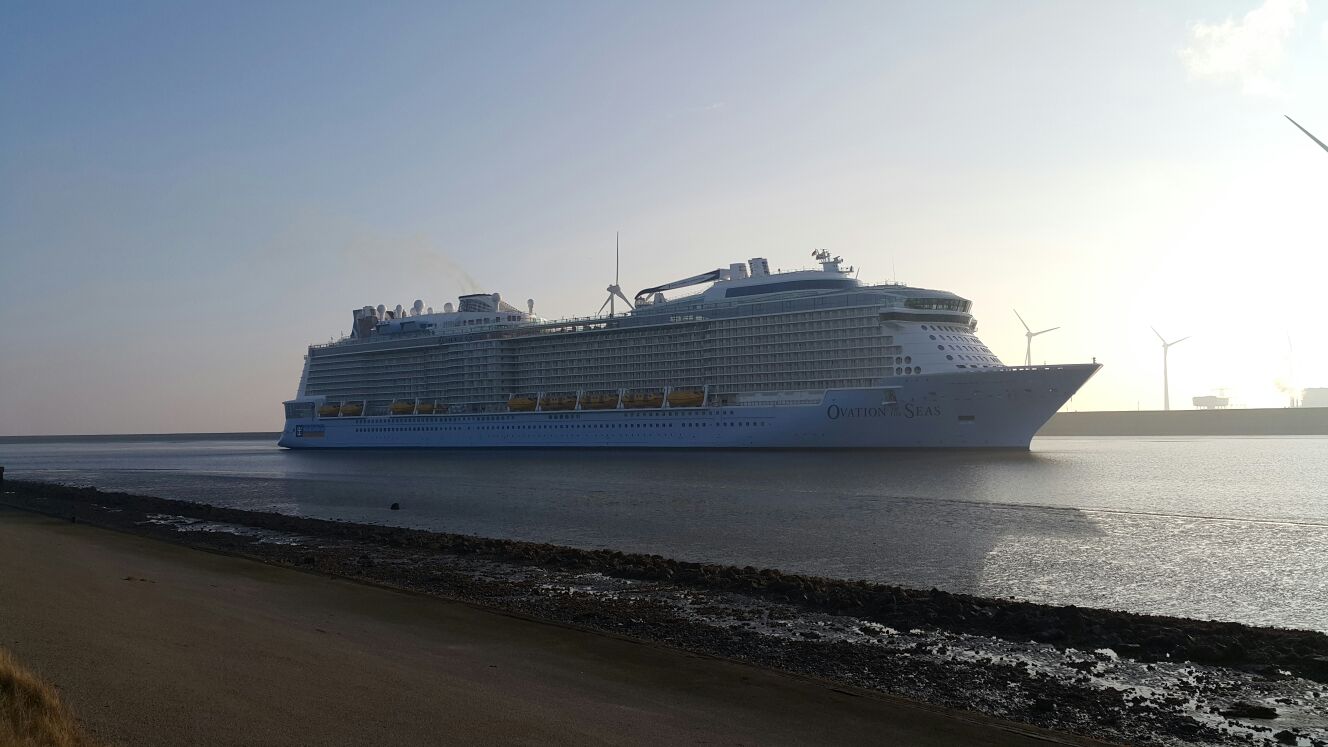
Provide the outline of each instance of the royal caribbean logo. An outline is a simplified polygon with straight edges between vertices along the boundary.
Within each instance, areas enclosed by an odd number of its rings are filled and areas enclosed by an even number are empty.
[[[905,419],[913,419],[919,417],[936,417],[941,415],[941,407],[929,405],[923,406],[909,403],[903,405],[893,404],[875,407],[843,407],[831,404],[827,409],[827,417],[831,420],[836,420],[842,418],[884,418],[901,417]]]

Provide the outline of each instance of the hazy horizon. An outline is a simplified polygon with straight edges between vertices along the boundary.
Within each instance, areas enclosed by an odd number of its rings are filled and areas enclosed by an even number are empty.
[[[827,248],[859,268],[861,277],[950,290],[972,300],[981,338],[1008,364],[1023,363],[1024,337],[1014,307],[1035,328],[1062,327],[1034,341],[1034,362],[1104,362],[1068,410],[1161,408],[1161,349],[1149,326],[1171,339],[1191,336],[1170,353],[1172,407],[1223,388],[1238,406],[1284,406],[1289,389],[1328,385],[1318,294],[1328,273],[1328,155],[1282,116],[1328,140],[1328,6],[1299,0],[1109,5],[955,3],[939,7],[872,3],[615,5],[611,3],[351,6],[7,5],[0,28],[0,380],[0,434],[278,431],[307,346],[345,333],[353,307],[444,303],[467,291],[496,292],[549,318],[593,314],[612,280],[614,231],[622,231],[622,285],[627,292],[761,255],[780,269],[808,265],[813,248]]]

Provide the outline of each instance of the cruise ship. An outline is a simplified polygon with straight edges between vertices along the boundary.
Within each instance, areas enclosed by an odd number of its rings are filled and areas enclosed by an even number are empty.
[[[351,333],[338,341],[308,347],[296,397],[284,403],[285,425],[278,444],[292,448],[722,448],[739,449],[964,448],[1028,448],[1033,435],[1100,367],[1098,363],[1008,367],[978,338],[970,301],[949,292],[892,283],[863,284],[841,258],[819,250],[813,269],[771,272],[766,258],[756,258],[639,291],[631,302],[616,284],[609,286],[608,314],[556,321],[537,317],[531,300],[522,311],[494,293],[464,295],[438,313],[417,300],[411,309],[366,306],[354,311]]]

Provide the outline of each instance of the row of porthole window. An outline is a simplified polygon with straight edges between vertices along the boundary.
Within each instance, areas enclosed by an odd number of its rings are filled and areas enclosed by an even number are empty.
[[[962,342],[963,341],[976,341],[977,338],[971,335],[966,335],[940,334],[940,339]],[[937,335],[932,334],[928,337],[934,341],[938,339]]]
[[[434,431],[493,430],[550,429],[586,428],[603,429],[641,428],[673,428],[675,423],[628,423],[621,424],[533,425],[480,426],[467,428],[458,426],[428,426],[356,428],[354,432],[399,432]],[[766,426],[767,422],[757,421],[734,421],[732,422],[704,423],[682,423],[682,427],[706,427],[711,425],[728,427],[743,426]]]
[[[958,349],[964,350],[990,352],[985,346],[973,346],[960,344]],[[947,346],[943,344],[938,344],[938,350],[945,350]],[[954,345],[949,345],[950,350],[956,349]],[[936,339],[936,335],[930,335],[932,340]]]
[[[895,375],[914,374],[920,374],[924,372],[921,366],[907,366],[905,367],[895,367]]]
[[[993,362],[997,362],[997,358],[990,356],[973,356],[960,354],[958,358],[965,360],[969,360]],[[956,356],[947,354],[947,360],[954,360]]]

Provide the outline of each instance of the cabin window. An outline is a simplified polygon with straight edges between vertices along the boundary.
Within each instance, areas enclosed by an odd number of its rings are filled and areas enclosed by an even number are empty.
[[[305,402],[298,402],[294,403],[285,403],[286,419],[309,418],[313,417],[314,408],[313,403]]]

